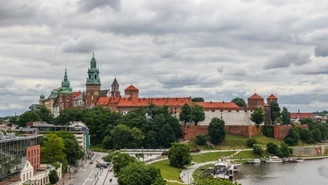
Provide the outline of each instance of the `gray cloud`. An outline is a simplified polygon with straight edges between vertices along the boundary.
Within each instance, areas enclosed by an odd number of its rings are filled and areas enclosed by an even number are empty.
[[[322,44],[318,44],[315,48],[314,50],[315,56],[320,57],[327,57],[328,55],[328,44],[326,43]]]
[[[163,52],[161,55],[161,58],[165,59],[170,58],[172,58],[177,54],[173,51],[165,51],[167,52]]]
[[[64,52],[73,53],[90,53],[95,50],[96,45],[95,44],[96,40],[92,39],[94,38],[85,37],[81,37],[77,39],[72,39],[63,44],[61,47]]]
[[[80,0],[79,3],[79,8],[80,10],[88,12],[98,8],[106,7],[110,7],[114,9],[119,9],[120,7],[121,0]]]
[[[264,69],[284,68],[292,65],[292,64],[297,66],[299,65],[303,65],[307,63],[311,62],[310,57],[310,55],[306,53],[294,52],[286,52],[286,53],[274,55],[267,60],[264,65]]]

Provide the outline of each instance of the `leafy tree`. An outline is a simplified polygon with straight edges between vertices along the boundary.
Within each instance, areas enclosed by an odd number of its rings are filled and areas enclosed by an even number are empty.
[[[270,107],[271,117],[272,122],[274,122],[279,118],[280,118],[281,115],[280,112],[281,111],[278,103],[274,101],[273,101],[269,103]]]
[[[205,114],[202,106],[201,106],[197,104],[193,104],[193,106],[191,108],[191,122],[192,120],[195,124],[196,126],[198,123],[198,122],[206,120],[205,119]]]
[[[295,146],[297,145],[300,138],[299,134],[297,132],[294,128],[290,128],[285,138],[284,137],[284,142],[289,145],[291,146]]]
[[[270,137],[274,137],[274,133],[273,126],[271,125],[263,125],[262,128],[262,132],[264,136]]]
[[[33,105],[29,106],[29,111],[35,112],[39,111],[40,107],[40,105],[38,104],[31,104]]]
[[[133,162],[135,163],[131,163],[122,169],[118,176],[118,183],[121,185],[132,185],[130,184],[138,185],[152,185],[155,183],[159,185],[164,185],[166,184],[162,176],[161,175],[160,170],[155,168],[155,167],[148,165],[143,164],[145,163],[139,162]]]
[[[320,141],[322,141],[322,137],[321,132],[319,128],[314,128],[316,129],[311,130],[312,137],[314,141],[322,142]]]
[[[113,140],[112,136],[108,135],[106,136],[105,136],[102,143],[104,148],[106,149],[110,149],[114,148],[113,141]]]
[[[207,140],[207,139],[206,135],[202,134],[197,134],[196,137],[196,143],[199,145],[205,145]]]
[[[112,159],[112,161],[114,173],[116,175],[118,175],[124,167],[128,166],[131,162],[132,163],[136,162],[136,158],[129,156],[129,154],[125,153],[121,153],[117,151],[113,154]]]
[[[171,146],[171,143],[176,141],[176,138],[174,134],[173,130],[170,126],[169,124],[165,124],[161,129],[158,134],[158,142],[161,146],[166,147],[166,148]]]
[[[169,150],[168,157],[170,165],[171,166],[181,168],[183,168],[184,165],[187,165],[191,163],[191,159],[190,148],[187,144],[181,143],[173,143]]]
[[[195,97],[191,99],[193,103],[194,102],[204,102],[204,99],[201,97]]]
[[[42,141],[40,151],[41,161],[44,162],[50,163],[57,162],[61,162],[63,165],[63,170],[64,172],[67,166],[67,157],[64,151],[65,151],[64,139],[54,134],[46,134],[45,139]]]
[[[38,114],[34,112],[30,111],[27,111],[25,112],[21,115],[19,117],[17,122],[16,122],[19,126],[24,127],[26,126],[26,123],[30,122],[41,121],[41,120]]]
[[[291,123],[291,122],[290,118],[291,119],[290,113],[286,107],[283,107],[282,114],[281,112],[282,120],[282,124],[286,124],[284,125],[289,124]]]
[[[17,124],[18,118],[18,116],[11,116],[9,119],[9,123],[12,125],[13,124]]]
[[[42,106],[38,106],[40,107],[36,110],[36,112],[39,116],[42,122],[43,121],[48,123],[52,123],[54,119],[53,115],[49,109],[43,105]]]
[[[60,112],[60,114],[54,121],[55,124],[59,124],[60,125],[64,124],[65,125],[69,125],[71,121],[72,122],[77,121],[82,121],[82,110],[77,108],[66,108]]]
[[[318,124],[320,124],[319,122],[311,118],[302,118],[301,120],[300,118],[300,123],[303,124],[308,125],[310,131],[314,129]]]
[[[271,142],[269,142],[268,144],[267,142],[266,148],[267,146],[267,151],[270,153],[280,157],[281,155],[280,148],[278,147],[279,146]]]
[[[146,135],[144,142],[144,147],[147,148],[156,148],[158,147],[157,138],[156,140],[157,135],[156,132],[150,130]]]
[[[281,156],[278,156],[283,158],[286,157],[290,157],[292,156],[292,152],[291,149],[289,149],[287,144],[283,142],[282,141],[280,148],[280,152]]]
[[[225,123],[224,121],[216,117],[212,119],[208,127],[208,134],[210,138],[210,141],[214,144],[218,144],[224,140],[226,135],[225,127]]]
[[[228,180],[223,180],[219,178],[207,177],[205,178],[199,178],[195,179],[195,181],[190,185],[242,185],[236,182],[232,182]]]
[[[245,103],[244,99],[238,97],[234,98],[230,101],[236,104],[237,106],[246,108],[247,106],[246,101]]]
[[[249,147],[253,147],[254,144],[257,144],[257,141],[253,138],[249,138],[248,140],[247,138],[246,145]]]
[[[320,129],[321,135],[321,140],[326,140],[328,137],[328,128],[323,124],[319,124],[317,125],[313,128],[317,128]]]
[[[127,126],[122,124],[118,124],[114,129],[112,133],[113,137],[113,141],[114,147],[118,149],[127,148],[137,148],[141,147],[143,142],[144,138],[143,132],[139,129],[134,127],[135,128],[129,129],[131,128]]]
[[[253,147],[253,153],[258,155],[263,156],[264,152],[264,151],[261,146],[262,145],[256,144],[254,144]]]
[[[311,131],[310,131],[307,129],[302,128],[298,127],[296,129],[300,136],[300,138],[303,142],[307,143],[311,143],[310,144],[314,142],[313,139],[313,137]]]
[[[264,112],[262,108],[261,107],[257,107],[251,115],[251,121],[253,121],[256,125],[257,127],[264,122]]]
[[[52,170],[49,172],[49,176],[48,174],[50,184],[56,184],[58,182],[59,178],[56,170]]]
[[[189,104],[184,104],[182,108],[181,109],[181,113],[180,111],[179,117],[180,121],[184,121],[184,124],[187,125],[185,124],[191,120],[191,106],[190,108]]]

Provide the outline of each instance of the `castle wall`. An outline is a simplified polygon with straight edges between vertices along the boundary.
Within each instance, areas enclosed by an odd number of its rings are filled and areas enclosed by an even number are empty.
[[[293,126],[289,125],[276,125],[272,126],[274,127],[274,138],[277,139],[281,140],[285,138],[288,133],[289,129]],[[296,127],[300,127],[303,128],[308,129],[308,126],[306,125],[296,125]]]
[[[251,110],[204,110],[205,116],[205,120],[201,122],[198,123],[198,125],[209,125],[210,121],[211,123],[212,118],[216,117],[220,119],[224,120],[226,125],[254,125],[254,124],[250,119],[252,112]]]

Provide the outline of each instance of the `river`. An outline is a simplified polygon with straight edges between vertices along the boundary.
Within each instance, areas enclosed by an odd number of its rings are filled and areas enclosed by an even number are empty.
[[[235,174],[236,180],[243,185],[328,185],[328,159],[323,159],[319,160],[307,160],[302,163],[289,163],[285,164],[281,163],[272,163],[266,164],[264,163],[256,165],[246,164],[239,167],[239,173]]]

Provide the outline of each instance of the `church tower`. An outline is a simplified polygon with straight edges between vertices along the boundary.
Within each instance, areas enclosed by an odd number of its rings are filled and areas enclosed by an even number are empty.
[[[119,98],[120,96],[119,85],[117,81],[116,76],[111,86],[111,90],[112,88],[111,92],[111,96],[114,98]]]
[[[94,54],[93,52],[93,56],[90,62],[90,68],[88,68],[88,77],[86,80],[86,91],[85,100],[85,104],[87,107],[91,107],[95,105],[96,102],[99,97],[100,92],[100,88],[101,84],[99,74],[99,68],[97,68],[97,63],[95,57],[94,59]]]
[[[64,81],[63,79],[59,93],[59,111],[60,111],[66,108],[72,107],[72,88],[70,87],[70,83],[68,79],[67,73],[67,69],[65,69]]]

